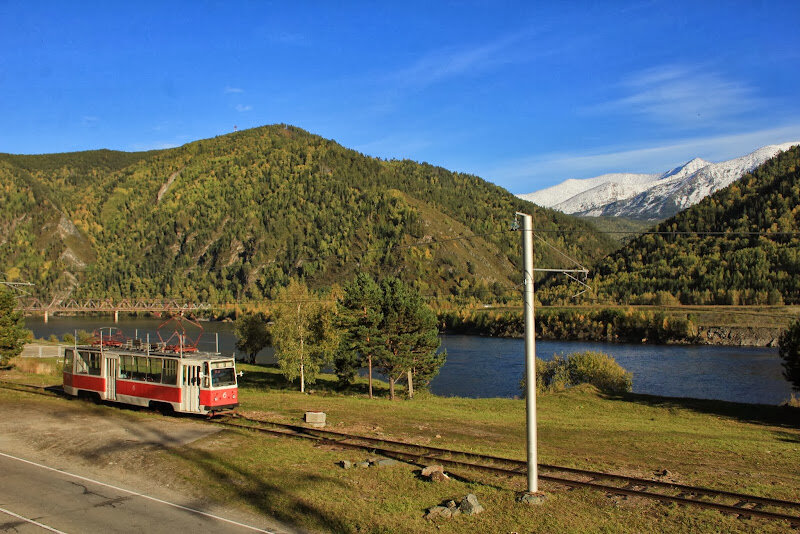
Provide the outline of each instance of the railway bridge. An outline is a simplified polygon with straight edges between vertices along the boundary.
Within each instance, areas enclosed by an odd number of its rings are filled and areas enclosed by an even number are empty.
[[[42,314],[46,324],[50,315],[63,312],[75,313],[104,312],[113,314],[115,324],[119,319],[119,313],[138,312],[157,312],[177,314],[183,314],[210,309],[212,305],[205,303],[182,302],[174,299],[90,299],[80,300],[72,298],[54,298],[49,301],[34,297],[23,297],[18,299],[17,309],[29,314]]]

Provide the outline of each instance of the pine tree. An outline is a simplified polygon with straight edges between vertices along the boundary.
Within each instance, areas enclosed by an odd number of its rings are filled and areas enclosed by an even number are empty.
[[[366,366],[368,370],[369,390],[369,397],[373,398],[372,370],[373,366],[373,357],[384,343],[381,327],[383,316],[381,308],[381,289],[372,277],[365,273],[360,273],[353,281],[344,288],[344,295],[338,304],[339,310],[339,327],[343,330],[342,343],[336,358],[335,365],[341,382],[351,382],[359,368]]]
[[[436,354],[440,344],[435,314],[424,302],[418,292],[408,286],[397,278],[391,277],[384,280],[381,285],[383,318],[381,325],[384,341],[376,355],[377,367],[388,377],[390,386],[390,398],[395,399],[395,383],[410,371],[411,377],[417,377],[425,387],[445,362],[446,353]]]
[[[253,364],[258,353],[269,344],[271,339],[269,331],[267,329],[266,318],[263,313],[257,313],[255,314],[246,314],[237,319],[234,325],[234,332],[237,338],[236,345],[237,349],[243,351],[247,354],[249,363]]]
[[[19,355],[22,351],[27,335],[25,330],[21,312],[15,311],[16,301],[14,297],[7,289],[0,287],[0,366],[6,366],[11,358]]]

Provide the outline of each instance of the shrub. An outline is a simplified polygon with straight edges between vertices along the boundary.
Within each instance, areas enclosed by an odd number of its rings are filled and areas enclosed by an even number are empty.
[[[14,367],[19,371],[25,373],[39,374],[40,375],[50,374],[54,372],[56,367],[54,363],[36,358],[26,358],[16,357],[11,362]]]
[[[86,330],[77,330],[77,343],[80,345],[89,345],[93,343],[94,339],[94,335]]]
[[[593,385],[604,393],[615,394],[630,392],[632,388],[632,374],[623,369],[611,356],[599,352],[588,351],[569,354],[566,358],[557,355],[550,361],[537,360],[537,391],[560,391],[570,387],[585,383]]]
[[[790,325],[788,329],[782,333],[779,339],[779,356],[783,360],[782,364],[784,368],[783,374],[786,379],[792,384],[792,388],[796,391],[800,391],[800,318]]]

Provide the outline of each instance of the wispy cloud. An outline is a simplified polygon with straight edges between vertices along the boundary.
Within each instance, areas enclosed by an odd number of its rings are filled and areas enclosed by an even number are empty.
[[[404,86],[411,86],[424,87],[455,77],[482,72],[500,65],[520,60],[513,54],[505,53],[521,41],[530,36],[531,32],[526,30],[501,37],[492,41],[468,47],[448,47],[432,51],[424,55],[411,64],[393,72],[387,77],[388,81]]]
[[[699,122],[717,122],[738,116],[763,106],[766,101],[756,96],[756,90],[741,81],[727,79],[721,74],[700,68],[677,65],[668,65],[649,69],[633,74],[620,82],[614,89],[624,95],[584,109],[590,113],[627,113],[645,116],[657,122],[680,126],[694,126]]]
[[[246,105],[238,104],[235,106],[235,110],[241,113],[241,112],[245,112],[249,111],[253,109],[251,105]]]
[[[800,122],[790,125],[738,134],[666,140],[662,143],[628,149],[608,147],[582,153],[548,153],[509,161],[480,174],[489,180],[503,183],[514,193],[527,193],[558,183],[568,178],[585,178],[613,172],[632,172],[639,173],[662,172],[697,157],[712,161],[721,161],[744,155],[762,146],[800,140]]]
[[[244,93],[244,90],[240,88],[228,86],[226,86],[223,91],[226,94],[237,94]]]
[[[94,125],[98,123],[100,119],[98,117],[94,116],[82,116],[81,119],[81,124],[85,126],[90,126]]]

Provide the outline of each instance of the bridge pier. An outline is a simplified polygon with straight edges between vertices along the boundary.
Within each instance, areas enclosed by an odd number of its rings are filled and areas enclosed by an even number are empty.
[[[117,324],[119,320],[119,310],[114,310],[114,323]]]
[[[48,322],[49,316],[48,311],[45,310],[44,313],[43,319],[45,324],[49,323]]]

